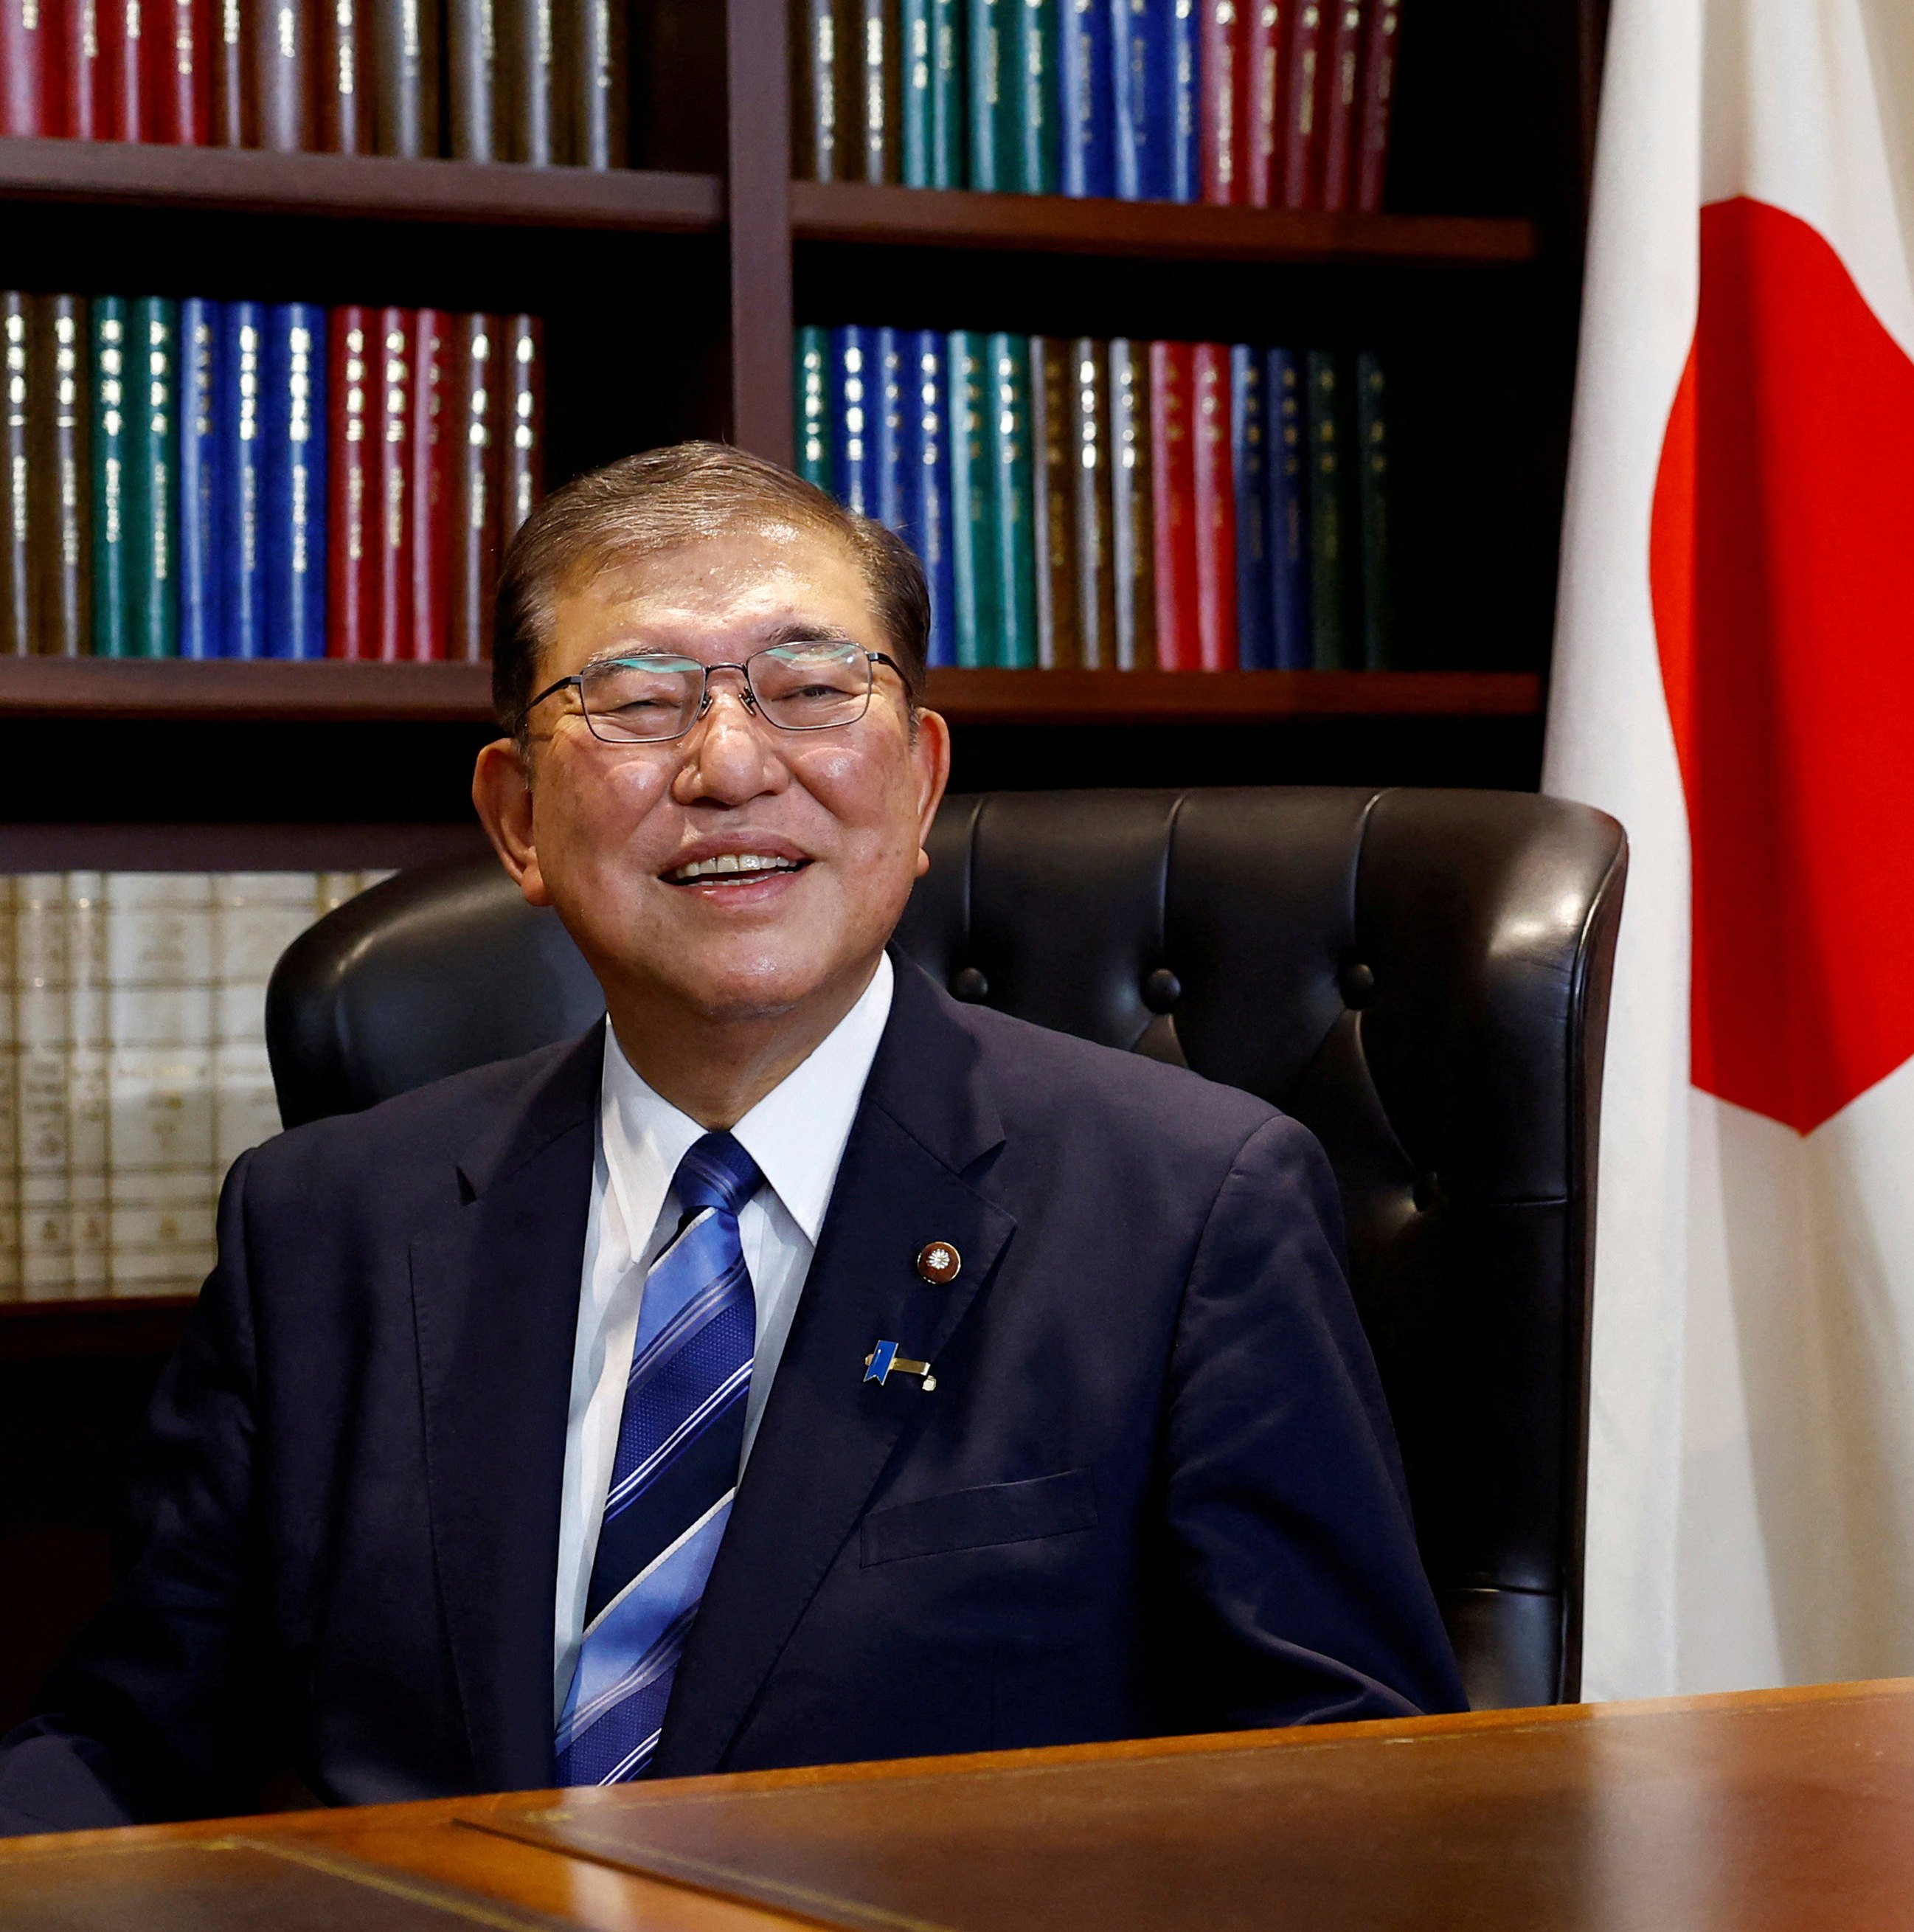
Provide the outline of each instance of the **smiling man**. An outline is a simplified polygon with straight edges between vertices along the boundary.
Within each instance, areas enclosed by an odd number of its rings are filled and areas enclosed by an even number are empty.
[[[700,444],[627,460],[555,494],[516,540],[500,594],[494,689],[506,735],[480,754],[473,797],[505,866],[532,904],[554,908],[603,986],[609,1021],[584,1037],[279,1137],[236,1165],[222,1199],[219,1264],[155,1400],[134,1498],[135,1558],[115,1598],[0,1753],[0,1828],[35,1830],[245,1810],[278,1772],[340,1803],[1451,1708],[1460,1688],[1418,1558],[1387,1415],[1342,1276],[1334,1184],[1308,1133],[1249,1096],[953,1001],[888,946],[948,775],[947,730],[920,703],[928,611],[922,572],[902,544],[777,468]]]

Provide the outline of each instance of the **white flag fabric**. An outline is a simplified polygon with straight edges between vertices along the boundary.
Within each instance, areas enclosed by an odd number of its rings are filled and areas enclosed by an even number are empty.
[[[1612,812],[1634,847],[1610,1034],[1598,1201],[1585,1688],[1591,1698],[1651,1695],[1914,1672],[1914,6],[1907,0],[1615,0],[1605,74],[1544,789]]]

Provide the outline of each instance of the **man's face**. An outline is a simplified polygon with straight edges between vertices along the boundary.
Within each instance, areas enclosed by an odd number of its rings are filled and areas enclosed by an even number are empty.
[[[530,716],[530,860],[520,882],[533,904],[552,904],[602,980],[680,1004],[712,1019],[770,1017],[820,997],[854,998],[895,926],[922,861],[921,845],[948,774],[948,739],[941,719],[927,713],[914,733],[902,680],[878,665],[869,710],[857,722],[814,731],[783,731],[748,710],[737,672],[715,680],[710,709],[686,736],[666,742],[608,743],[591,734],[572,688],[545,700]],[[755,651],[801,638],[847,638],[871,650],[886,645],[856,559],[831,536],[782,526],[729,533],[591,576],[558,598],[535,691],[604,658],[643,652],[673,654],[708,664],[741,663]],[[687,872],[716,859],[774,861],[774,870]]]

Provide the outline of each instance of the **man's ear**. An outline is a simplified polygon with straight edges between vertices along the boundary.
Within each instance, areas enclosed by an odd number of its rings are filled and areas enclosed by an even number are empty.
[[[471,794],[475,808],[505,868],[530,904],[540,907],[550,904],[538,864],[535,840],[532,794],[526,755],[512,740],[501,738],[482,748],[476,764]]]
[[[951,762],[951,741],[948,724],[939,713],[927,710],[919,712],[912,748],[912,757],[918,788],[920,847],[915,875],[920,878],[930,868],[928,855],[922,848],[948,784]]]

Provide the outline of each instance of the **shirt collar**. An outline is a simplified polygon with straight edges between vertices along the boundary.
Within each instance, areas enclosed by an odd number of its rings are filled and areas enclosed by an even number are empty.
[[[894,968],[886,953],[854,1006],[806,1060],[731,1129],[793,1220],[814,1247],[818,1239],[844,1150],[890,1013],[894,987]],[[634,1251],[643,1247],[681,1160],[705,1130],[655,1092],[630,1064],[608,1023],[605,1030],[602,1128],[607,1165]]]

